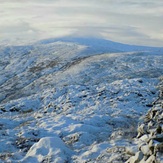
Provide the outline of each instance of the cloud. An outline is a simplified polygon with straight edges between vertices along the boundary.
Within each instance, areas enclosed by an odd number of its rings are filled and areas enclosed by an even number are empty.
[[[34,39],[42,39],[50,37],[55,37],[71,35],[102,37],[104,38],[131,44],[139,44],[157,46],[163,46],[163,23],[162,19],[163,15],[163,2],[160,0],[155,1],[147,0],[135,0],[131,1],[127,0],[92,0],[88,1],[84,0],[53,0],[55,1],[47,0],[28,0],[28,2],[24,0],[8,0],[4,1],[0,0],[0,11],[1,15],[0,20],[0,40],[14,38],[27,39],[25,38]]]

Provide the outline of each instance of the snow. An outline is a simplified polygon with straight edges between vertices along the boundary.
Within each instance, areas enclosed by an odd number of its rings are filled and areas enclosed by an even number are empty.
[[[0,162],[22,162],[26,163],[33,162],[91,162],[103,162],[116,160],[123,156],[123,152],[127,150],[131,152],[136,150],[131,138],[135,136],[137,125],[141,118],[158,95],[158,91],[156,87],[163,72],[163,48],[141,47],[121,44],[103,40],[76,38],[61,38],[60,40],[52,39],[41,41],[31,45],[15,46],[1,46],[0,51],[1,58],[0,63],[0,130],[1,141],[0,144]]]
[[[49,162],[51,161],[60,163],[68,161],[71,158],[69,158],[72,154],[73,152],[68,148],[66,146],[62,140],[58,137],[44,137],[39,140],[39,142],[35,143],[29,150],[25,157],[22,161],[23,162],[31,163],[36,162],[42,162],[44,161]],[[38,159],[37,157],[38,155]],[[55,158],[52,158],[53,157]]]

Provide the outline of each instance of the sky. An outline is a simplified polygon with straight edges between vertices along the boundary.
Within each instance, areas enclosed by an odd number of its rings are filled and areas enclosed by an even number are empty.
[[[95,37],[102,38],[118,42],[137,45],[158,46],[163,46],[163,0],[101,0],[27,0],[0,0],[0,42],[7,41],[16,40],[23,41],[36,40],[60,37],[68,36],[81,37]]]

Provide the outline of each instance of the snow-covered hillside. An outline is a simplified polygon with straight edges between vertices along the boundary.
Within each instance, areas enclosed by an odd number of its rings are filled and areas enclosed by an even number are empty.
[[[89,38],[62,38],[56,39],[43,40],[33,44],[20,46],[0,46],[0,131],[1,140],[0,143],[0,162],[21,162],[25,163],[42,162],[54,162],[58,163],[67,162],[109,162],[120,159],[119,161],[124,162],[129,156],[123,157],[123,151],[128,145],[133,146],[130,150],[134,150],[134,145],[131,140],[136,133],[136,127],[140,117],[152,106],[152,102],[157,98],[158,92],[156,88],[159,81],[159,77],[163,74],[163,48],[145,47],[126,45],[105,40]]]

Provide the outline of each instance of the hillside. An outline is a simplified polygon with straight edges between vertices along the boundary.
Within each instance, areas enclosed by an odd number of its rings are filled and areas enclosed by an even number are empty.
[[[25,163],[42,162],[55,162],[59,163],[66,162],[109,162],[120,159],[119,162],[125,162],[130,156],[129,154],[122,157],[123,150],[128,146],[130,146],[129,150],[135,150],[136,145],[132,142],[132,138],[137,134],[137,125],[141,120],[141,116],[145,114],[152,106],[152,102],[157,99],[159,90],[156,88],[159,82],[159,77],[163,75],[163,48],[146,47],[127,45],[105,40],[90,38],[64,38],[43,40],[29,45],[13,46],[6,45],[0,46],[0,131],[1,140],[0,143],[0,162],[21,162]]]

